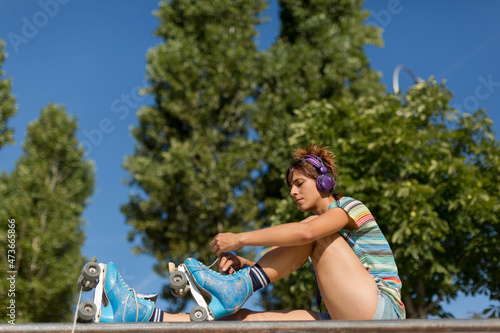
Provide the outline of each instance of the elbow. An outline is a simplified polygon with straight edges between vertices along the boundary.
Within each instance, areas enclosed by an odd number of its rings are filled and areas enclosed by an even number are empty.
[[[300,228],[300,231],[298,237],[300,244],[308,244],[313,242],[317,239],[311,229],[307,226],[303,226],[305,227]]]

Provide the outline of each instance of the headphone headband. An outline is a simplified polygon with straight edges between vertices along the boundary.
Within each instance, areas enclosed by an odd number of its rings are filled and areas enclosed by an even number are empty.
[[[315,166],[319,171],[322,174],[324,174],[328,172],[328,169],[325,167],[323,162],[321,158],[315,155],[311,155],[306,155],[304,156],[305,160],[309,162]]]

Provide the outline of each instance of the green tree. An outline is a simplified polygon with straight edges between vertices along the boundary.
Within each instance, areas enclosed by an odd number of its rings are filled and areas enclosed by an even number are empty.
[[[258,15],[264,8],[263,1],[247,0],[198,0],[163,1],[155,15],[161,20],[156,32],[165,41],[149,53],[147,73],[150,86],[145,91],[155,96],[155,105],[143,107],[138,113],[139,125],[132,131],[137,142],[135,154],[126,159],[124,167],[130,174],[130,187],[141,189],[121,208],[134,231],[129,235],[130,240],[139,239],[142,243],[135,249],[140,253],[151,253],[158,261],[154,269],[161,275],[166,276],[168,261],[181,262],[188,256],[193,256],[208,264],[215,259],[209,247],[210,238],[222,231],[240,231],[248,227],[257,210],[251,186],[251,170],[257,168],[257,158],[253,155],[249,119],[253,106],[250,100],[256,86],[258,52],[254,40],[257,33],[255,27],[261,20]],[[182,303],[173,307],[180,310]],[[164,296],[171,296],[167,289]]]
[[[487,294],[498,301],[500,288],[498,266],[500,248],[498,239],[500,202],[499,195],[500,148],[492,128],[492,122],[482,110],[469,114],[460,114],[448,105],[452,95],[443,84],[437,84],[431,79],[425,84],[419,84],[402,96],[390,94],[381,99],[373,99],[368,103],[363,99],[343,98],[337,101],[314,101],[297,110],[295,122],[290,125],[295,134],[288,139],[290,145],[304,145],[309,142],[327,142],[338,156],[341,191],[367,203],[392,245],[403,283],[403,299],[409,318],[425,318],[430,315],[448,317],[442,306],[442,302],[454,299],[459,291],[469,294]],[[283,199],[279,207],[291,206],[290,199]]]
[[[2,297],[0,305],[4,310],[12,298],[16,301],[16,322],[51,322],[68,321],[73,317],[69,309],[75,304],[76,282],[85,259],[80,253],[84,238],[82,213],[93,190],[94,182],[94,170],[91,162],[84,160],[84,152],[75,135],[78,123],[66,113],[63,107],[51,104],[42,110],[40,118],[28,125],[26,140],[23,146],[24,153],[17,162],[14,170],[10,175],[2,174],[0,182],[0,216],[15,221],[15,261],[12,271],[16,271],[15,297]],[[10,286],[5,278],[0,283],[0,293],[5,296]],[[5,220],[0,226],[2,236],[7,234],[7,224]],[[7,237],[1,237],[0,244],[1,249],[7,249]],[[8,267],[7,257],[0,256],[1,267]]]
[[[4,51],[5,43],[0,39],[0,150],[3,146],[14,143],[13,138],[13,130],[7,126],[7,122],[17,111],[15,103],[15,98],[12,94],[11,89],[11,80],[9,79],[3,78],[4,74],[1,68],[6,58],[6,55]]]

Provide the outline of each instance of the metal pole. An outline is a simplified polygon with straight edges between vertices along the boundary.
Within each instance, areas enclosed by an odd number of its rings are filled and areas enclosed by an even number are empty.
[[[399,74],[401,70],[403,70],[409,74],[411,76],[415,83],[424,83],[425,81],[421,78],[415,75],[407,66],[403,65],[398,65],[395,69],[393,73],[393,89],[394,93],[398,94],[400,90],[399,87]]]

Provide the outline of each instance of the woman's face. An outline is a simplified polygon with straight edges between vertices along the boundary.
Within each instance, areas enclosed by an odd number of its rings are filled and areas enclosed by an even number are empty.
[[[316,186],[316,181],[306,176],[299,171],[295,170],[293,173],[292,179],[290,183],[290,193],[294,198],[297,205],[299,209],[303,212],[311,211],[314,212],[317,210],[319,204],[322,197],[319,191]]]

